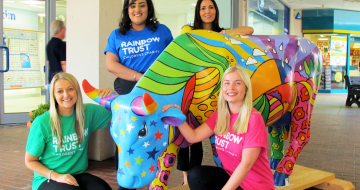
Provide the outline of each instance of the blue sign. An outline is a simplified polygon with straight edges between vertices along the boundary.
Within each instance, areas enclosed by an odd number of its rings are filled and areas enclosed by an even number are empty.
[[[278,13],[279,9],[277,5],[276,5],[272,2],[268,0],[250,0],[249,3],[249,7],[255,11],[275,21],[276,22],[278,22]]]
[[[294,18],[300,20],[302,19],[302,18],[300,13],[297,13],[296,17]]]
[[[288,35],[289,33],[289,28],[290,8],[286,6],[284,6],[284,34]]]
[[[31,68],[30,59],[29,53],[20,53],[21,67],[24,68]]]
[[[360,42],[360,37],[351,37],[350,40],[352,42]]]

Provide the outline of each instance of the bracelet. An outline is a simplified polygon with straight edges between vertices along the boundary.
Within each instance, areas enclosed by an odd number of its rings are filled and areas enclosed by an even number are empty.
[[[48,178],[47,182],[49,183],[51,175],[51,174],[53,170],[50,170],[49,175],[48,173]]]
[[[138,72],[137,71],[134,75],[134,81],[136,81],[136,76]]]

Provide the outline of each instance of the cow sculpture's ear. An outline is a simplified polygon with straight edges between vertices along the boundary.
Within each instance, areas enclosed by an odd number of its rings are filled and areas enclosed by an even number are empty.
[[[167,124],[174,126],[178,126],[182,125],[185,121],[186,120],[186,116],[177,108],[170,108],[164,112],[160,117],[161,117],[161,121]]]

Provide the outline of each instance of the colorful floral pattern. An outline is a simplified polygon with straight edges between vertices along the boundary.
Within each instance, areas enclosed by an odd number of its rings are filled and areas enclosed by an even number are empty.
[[[285,155],[285,157],[289,157],[293,156],[294,149],[291,147],[289,147]]]
[[[272,148],[276,150],[279,150],[280,149],[280,145],[277,143],[273,142],[272,144]]]
[[[301,95],[300,95],[302,103],[303,102],[304,102],[308,100],[309,100],[310,97],[309,92],[306,87],[303,87],[301,90]]]
[[[280,167],[276,169],[276,172],[281,173],[285,173],[282,167]]]
[[[271,135],[274,139],[275,138],[278,136],[277,129],[278,128],[274,127],[273,128],[271,131]]]
[[[291,120],[290,125],[292,132],[296,132],[298,127],[298,123],[297,125],[296,123],[292,121]]]
[[[306,129],[310,126],[308,121],[306,118],[302,123],[301,129]]]
[[[307,137],[310,138],[311,131],[310,128],[308,128]]]
[[[302,149],[300,147],[295,151],[294,155],[296,161]]]
[[[280,134],[282,135],[279,135],[279,140],[281,144],[284,140],[284,134]]]
[[[305,117],[305,113],[302,107],[298,107],[298,109],[297,107],[294,113],[294,116],[297,121],[298,121],[304,118]]]
[[[285,166],[284,164],[286,171],[290,172],[289,171],[293,170],[294,164],[291,160],[287,160],[285,163]]]
[[[297,137],[296,139],[298,143],[300,146],[304,144],[307,139],[307,135],[306,137],[307,134],[303,132],[300,132]]]

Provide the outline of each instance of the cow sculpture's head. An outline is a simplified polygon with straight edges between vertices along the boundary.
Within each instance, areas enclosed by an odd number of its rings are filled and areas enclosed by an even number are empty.
[[[111,95],[105,98],[100,98],[97,94],[98,90],[93,87],[84,79],[82,86],[85,92],[91,99],[112,111],[111,127],[110,131],[118,149],[119,157],[117,177],[119,185],[126,188],[137,188],[142,187],[152,182],[157,171],[157,161],[159,156],[172,141],[174,138],[175,130],[173,126],[178,126],[182,124],[186,118],[178,108],[172,108],[162,113],[162,106],[172,103],[166,101],[155,93],[152,98],[148,93],[141,92],[138,97],[134,92],[126,95]]]

